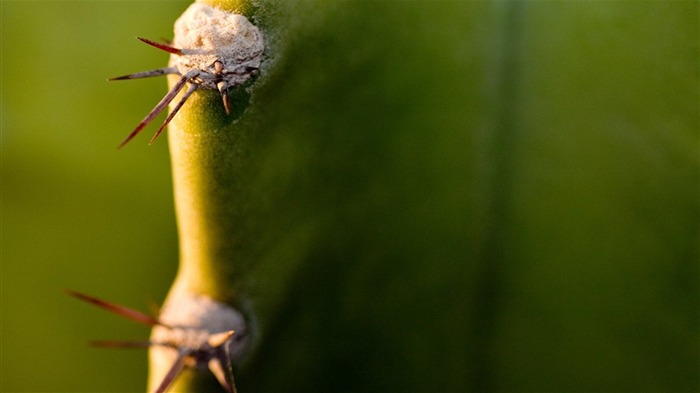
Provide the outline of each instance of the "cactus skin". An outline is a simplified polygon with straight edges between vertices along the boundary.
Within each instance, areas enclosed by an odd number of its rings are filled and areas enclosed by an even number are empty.
[[[411,2],[398,4],[389,2],[258,2],[262,6],[245,10],[272,37],[273,61],[252,86],[247,109],[235,120],[226,116],[215,93],[197,92],[169,130],[181,242],[181,265],[174,290],[197,292],[242,309],[255,323],[258,341],[236,375],[239,391],[373,391],[396,390],[453,391],[570,391],[575,390],[698,391],[697,288],[697,202],[693,188],[698,176],[697,142],[697,4],[692,2],[566,3]],[[673,366],[664,368],[658,359],[667,359]],[[230,2],[229,10],[246,3]]]

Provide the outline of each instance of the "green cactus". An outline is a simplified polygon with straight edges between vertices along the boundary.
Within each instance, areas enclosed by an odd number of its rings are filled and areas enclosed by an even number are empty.
[[[698,389],[698,179],[698,2],[296,2],[211,0],[209,4],[245,13],[267,35],[266,65],[256,81],[231,93],[235,115],[226,116],[217,91],[197,91],[171,123],[169,132],[181,248],[181,265],[173,291],[203,294],[242,310],[252,323],[254,341],[247,359],[236,370],[239,391],[690,391]],[[180,377],[177,391],[199,391],[216,381],[193,379]]]

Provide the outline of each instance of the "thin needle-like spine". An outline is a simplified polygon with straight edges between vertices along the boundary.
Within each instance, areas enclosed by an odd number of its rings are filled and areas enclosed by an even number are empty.
[[[79,299],[95,305],[108,311],[115,313],[133,321],[150,326],[161,326],[171,328],[171,327],[150,316],[129,308],[104,301],[75,291],[67,290],[66,292],[70,295]]]
[[[155,393],[164,393],[167,389],[172,383],[178,375],[183,368],[185,363],[186,358],[191,354],[191,351],[183,350],[178,352],[178,356],[175,362],[171,367],[161,383],[155,391]]]
[[[173,87],[149,113],[126,138],[122,141],[118,147],[121,148],[138,134],[144,128],[159,114],[163,111],[172,100],[176,97],[179,92],[189,80],[195,77],[199,74],[200,70],[192,70],[180,78],[180,79]]]
[[[218,352],[220,361],[224,370],[224,377],[226,381],[227,386],[223,386],[228,389],[230,393],[237,393],[234,380],[232,360],[229,344],[230,342],[225,343],[225,344],[218,348],[217,352]]]
[[[217,84],[217,87],[221,95],[226,114],[230,114],[230,106],[227,92],[229,85],[224,81],[222,81]]]
[[[149,341],[136,341],[114,340],[97,340],[95,341],[90,341],[88,344],[91,346],[105,348],[129,348],[127,349],[136,348],[148,348],[156,344]]]
[[[180,101],[173,109],[167,117],[166,119],[154,135],[149,142],[149,145],[153,143],[178,112],[193,92],[197,90],[199,86],[196,84],[190,84],[188,89]]]
[[[140,37],[136,38],[149,45],[161,50],[174,54],[178,55],[182,55],[183,53],[182,49],[176,48],[169,45],[164,44],[144,38]]]
[[[157,346],[173,348],[177,349],[178,347],[175,343],[163,342],[157,342],[145,340],[140,341],[136,340],[95,340],[88,343],[91,346],[105,348],[124,348],[128,349],[135,348],[147,348]]]
[[[171,74],[180,74],[176,67],[165,67],[162,68],[146,71],[134,73],[116,77],[110,78],[109,81],[124,80],[138,79],[143,78],[153,77]]]
[[[170,348],[177,351],[177,358],[158,385],[155,393],[164,393],[172,384],[184,367],[188,366],[187,360],[191,358],[199,365],[206,364],[227,393],[236,393],[230,349],[232,338],[236,332],[231,330],[215,333],[207,333],[206,341],[188,344],[184,342],[182,338],[162,341],[142,340],[102,340],[92,341],[88,344],[95,347],[128,349],[137,348],[147,348],[157,346]],[[179,328],[167,325],[154,318],[131,309],[111,303],[75,291],[65,290],[69,295],[130,319],[134,321],[152,326],[158,325],[170,330]],[[191,367],[198,367],[196,364]]]
[[[208,339],[208,344],[215,350],[215,356],[209,360],[208,365],[209,369],[215,376],[227,393],[236,393],[235,383],[234,381],[231,357],[229,345],[231,344],[231,338],[235,332],[231,330],[229,331],[211,335]]]

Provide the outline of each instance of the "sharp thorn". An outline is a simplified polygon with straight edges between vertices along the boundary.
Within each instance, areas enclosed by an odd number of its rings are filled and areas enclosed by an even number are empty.
[[[236,393],[235,380],[234,378],[232,360],[230,350],[230,346],[225,345],[217,349],[220,364],[225,368],[225,375],[224,373],[226,384],[224,387],[228,389],[229,393]]]
[[[230,107],[229,100],[227,94],[223,94],[222,97],[223,104],[225,111],[227,115],[230,115]]]
[[[222,360],[219,358],[211,358],[208,363],[208,368],[216,378],[227,393],[235,393],[235,386],[233,380],[232,373],[222,364]]]
[[[114,340],[96,340],[88,342],[90,346],[106,348],[124,348],[128,349],[137,348],[148,348],[154,346],[166,347],[178,349],[173,343],[162,342],[144,341]]]
[[[215,348],[219,347],[223,345],[235,334],[234,330],[227,331],[210,335],[207,341],[210,346]]]
[[[136,37],[136,38],[145,43],[158,49],[174,54],[178,55],[182,55],[183,54],[182,49],[172,47],[172,46],[165,44],[160,43],[144,38],[140,37]]]
[[[110,78],[107,80],[109,81],[126,80],[144,78],[159,76],[170,74],[180,74],[176,67],[168,67],[146,71]]]
[[[75,291],[67,290],[67,294],[74,297],[97,306],[106,310],[122,316],[133,321],[151,326],[155,326],[157,325],[170,328],[169,326],[150,316],[123,306],[118,305],[101,300]]]
[[[199,86],[195,84],[191,84],[190,86],[182,98],[170,113],[166,119],[154,135],[149,142],[149,145],[152,144],[174,117],[190,96]]]
[[[181,350],[178,355],[177,359],[163,379],[161,383],[155,391],[155,393],[164,393],[167,389],[172,383],[179,374],[182,369],[183,369],[186,357],[190,355],[190,351]]]
[[[98,340],[96,341],[90,341],[88,345],[92,346],[106,348],[147,348],[156,344],[152,343],[149,341],[132,341],[110,340]]]
[[[158,114],[164,110],[167,106],[177,95],[184,86],[187,81],[196,76],[200,72],[197,70],[192,70],[180,78],[180,79],[171,89],[151,111],[123,141],[119,144],[118,148],[122,147],[137,135],[139,134],[141,130],[147,126]]]
[[[218,88],[221,96],[226,114],[229,115],[230,113],[230,105],[227,92],[228,88],[229,87],[227,83],[223,81],[222,81],[217,84],[217,88]]]

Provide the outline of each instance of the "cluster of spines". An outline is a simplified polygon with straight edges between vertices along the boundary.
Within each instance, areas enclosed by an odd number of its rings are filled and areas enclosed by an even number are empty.
[[[228,393],[236,393],[232,369],[232,362],[229,346],[232,336],[236,333],[232,330],[209,334],[206,343],[207,348],[203,356],[210,356],[206,360],[210,369]],[[159,346],[172,348],[178,352],[177,358],[155,391],[155,393],[165,393],[169,387],[185,366],[188,358],[197,357],[201,360],[201,348],[192,348],[172,342],[103,340],[90,342],[95,346],[114,348],[147,348],[153,346]],[[153,327],[158,326],[171,330],[178,328],[162,322],[158,319],[138,311],[77,292],[68,290],[68,294],[79,299],[136,322]]]
[[[157,69],[129,74],[109,79],[110,81],[135,79],[167,75],[172,74],[179,75],[180,79],[151,111],[146,116],[126,138],[119,144],[119,148],[121,148],[135,137],[163,111],[184,87],[189,82],[193,82],[200,75],[202,71],[197,69],[193,69],[182,75],[176,67],[166,67]],[[173,109],[160,127],[151,139],[149,143],[153,143],[178,112],[187,100],[199,87],[199,83],[190,83],[190,85],[181,99]],[[140,37],[136,37],[141,41],[156,48],[178,56],[182,56],[187,55],[186,50],[173,47],[168,44],[161,43]],[[227,92],[229,85],[224,81],[218,81],[217,87],[221,95],[224,107],[228,115],[230,112],[230,107]],[[216,60],[213,65],[215,70],[215,74],[220,76],[223,71],[223,62]]]

